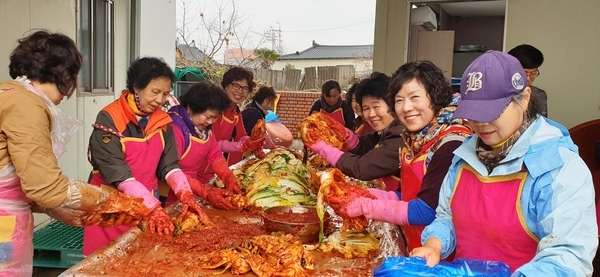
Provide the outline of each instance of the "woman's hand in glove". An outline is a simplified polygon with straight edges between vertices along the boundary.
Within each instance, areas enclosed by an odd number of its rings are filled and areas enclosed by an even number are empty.
[[[100,206],[104,204],[108,198],[108,192],[98,187],[79,180],[71,179],[68,185],[67,190],[67,195],[64,201],[59,207],[69,208],[70,209],[91,212],[95,210]]]
[[[345,153],[340,150],[320,140],[319,140],[314,143],[315,144],[309,145],[308,144],[308,148],[312,151],[320,155],[331,165],[335,167],[340,158],[340,157]]]
[[[146,219],[151,233],[155,233],[169,235],[173,232],[174,226],[169,217],[160,205],[156,205],[150,212]]]
[[[201,209],[197,203],[192,192],[190,191],[183,191],[178,197],[182,205],[182,210],[181,215],[182,217],[186,215],[189,210],[190,210],[198,215],[198,216],[203,223],[204,219],[208,219],[208,217]]]
[[[264,136],[254,140],[253,140],[249,138],[243,142],[243,152],[251,151],[255,151],[263,148],[263,145],[266,139]]]
[[[241,192],[240,186],[238,182],[235,178],[231,170],[228,166],[227,162],[222,156],[215,159],[211,164],[211,166],[217,175],[224,183],[226,189],[236,194],[240,194]]]
[[[214,207],[219,209],[228,210],[232,210],[236,208],[228,201],[227,201],[225,197],[233,195],[230,191],[222,189],[206,186],[210,191],[205,199]]]
[[[221,189],[211,187],[200,182],[192,177],[188,176],[188,180],[191,188],[194,193],[200,197],[207,200],[212,206],[219,209],[231,210],[236,208],[224,198],[233,194],[229,191]]]

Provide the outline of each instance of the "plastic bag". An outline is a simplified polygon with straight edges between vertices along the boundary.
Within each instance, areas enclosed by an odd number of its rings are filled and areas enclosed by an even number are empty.
[[[30,91],[41,97],[46,103],[52,116],[52,127],[51,134],[53,151],[57,159],[66,152],[66,146],[73,135],[83,125],[81,121],[74,119],[62,113],[62,111],[42,92],[31,85],[29,80],[25,76],[21,76],[14,79]]]
[[[403,276],[407,277],[416,276],[422,277],[435,276],[449,277],[464,276],[471,276],[476,277],[480,276],[503,277],[509,277],[511,274],[509,267],[505,264],[501,262],[489,261],[483,261],[459,258],[451,262],[442,261],[439,264],[432,268],[426,265],[425,259],[418,257],[406,257],[401,256],[397,257],[389,257],[385,259],[381,265],[374,269],[374,277],[388,277]]]

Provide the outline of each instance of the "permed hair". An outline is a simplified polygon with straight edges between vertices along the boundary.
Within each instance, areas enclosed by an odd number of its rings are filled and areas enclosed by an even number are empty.
[[[439,112],[443,108],[448,106],[452,100],[454,92],[449,82],[445,77],[441,69],[426,59],[425,61],[409,62],[399,67],[392,75],[389,87],[389,94],[388,98],[390,103],[394,103],[394,99],[397,93],[401,90],[403,85],[415,79],[421,84],[423,85],[431,102],[432,107],[435,113]]]
[[[145,57],[137,59],[132,63],[127,72],[127,78],[126,82],[128,90],[133,93],[136,89],[140,90],[145,89],[152,80],[159,78],[166,78],[170,80],[172,86],[175,81],[175,75],[169,66],[161,58],[153,57]]]
[[[331,97],[330,92],[331,90],[335,88],[336,89],[341,93],[342,91],[338,81],[331,79],[330,80],[326,80],[323,84],[321,90],[322,95],[326,96],[327,97]]]
[[[39,30],[28,36],[18,40],[18,46],[10,53],[9,75],[13,78],[24,76],[31,80],[36,80],[42,83],[54,83],[61,94],[70,97],[77,87],[77,77],[82,65],[82,56],[73,40],[65,35],[58,33],[51,33],[44,30]]]
[[[526,44],[522,44],[515,47],[507,53],[518,59],[524,69],[532,69],[540,67],[544,61],[544,57],[541,51],[534,47],[530,45]]]
[[[257,103],[262,104],[265,99],[268,99],[272,100],[276,99],[277,96],[273,88],[274,87],[261,86],[258,90],[256,94],[252,97],[253,101],[256,101]]]
[[[187,92],[179,97],[180,105],[191,110],[193,114],[202,113],[208,110],[215,110],[220,113],[225,111],[231,104],[231,100],[227,96],[222,88],[217,85],[203,81],[190,87]]]
[[[387,90],[389,85],[390,79],[386,74],[379,72],[373,72],[369,77],[361,80],[356,86],[356,102],[362,106],[362,101],[365,96],[370,96],[377,99],[381,99],[385,100],[389,107],[393,107],[387,99]]]
[[[223,78],[221,82],[221,86],[225,89],[227,85],[231,84],[234,81],[239,80],[246,79],[247,82],[249,87],[249,91],[251,92],[253,91],[256,84],[253,79],[253,72],[242,67],[231,67],[223,76]]]

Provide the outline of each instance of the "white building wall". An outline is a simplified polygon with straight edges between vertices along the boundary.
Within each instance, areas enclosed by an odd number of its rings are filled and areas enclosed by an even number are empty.
[[[176,0],[144,0],[140,2],[140,17],[141,21],[140,28],[140,56],[152,56],[161,57],[169,64],[171,68],[175,68],[175,42],[176,36],[175,32],[176,26]]]
[[[114,31],[114,95],[102,96],[74,96],[61,102],[60,108],[65,114],[83,121],[83,126],[73,137],[67,147],[67,151],[59,160],[59,164],[65,174],[72,178],[87,180],[91,169],[87,157],[88,140],[92,130],[91,125],[95,120],[97,113],[105,106],[116,99],[126,86],[126,72],[131,60],[130,51],[130,44],[131,30],[130,26],[131,2],[136,0],[119,0],[113,1],[115,26]],[[0,42],[0,80],[10,79],[8,72],[9,56],[16,45],[17,40],[27,34],[28,29],[40,28],[55,32],[60,32],[76,40],[77,28],[76,0],[0,0],[0,32],[3,38]],[[156,0],[150,1],[140,0],[140,55],[145,56],[160,56],[171,66],[175,66],[175,0]]]

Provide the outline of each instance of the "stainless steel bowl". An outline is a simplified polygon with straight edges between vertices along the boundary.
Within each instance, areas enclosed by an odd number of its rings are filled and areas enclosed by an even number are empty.
[[[316,208],[311,206],[278,206],[269,208],[263,211],[262,218],[267,231],[272,232],[276,232],[280,231],[285,233],[297,235],[299,237],[303,244],[309,244],[318,242],[320,227],[320,222],[319,220],[308,222],[296,222],[299,220],[291,220],[289,222],[271,217],[269,215],[281,213],[288,213],[302,215],[300,214],[313,213],[317,219]],[[329,216],[326,212],[324,220],[324,228],[328,227]]]

